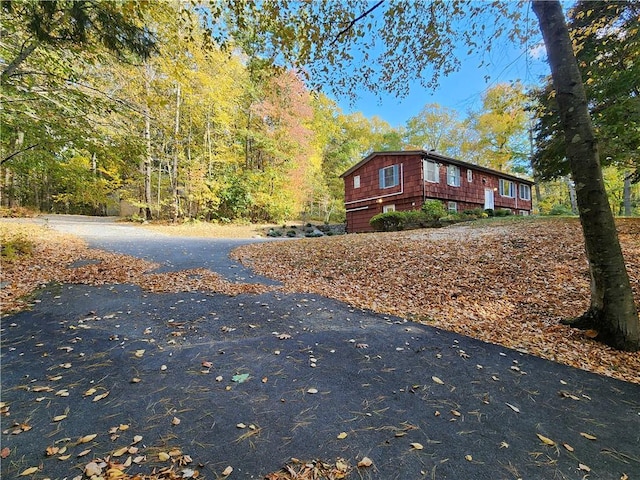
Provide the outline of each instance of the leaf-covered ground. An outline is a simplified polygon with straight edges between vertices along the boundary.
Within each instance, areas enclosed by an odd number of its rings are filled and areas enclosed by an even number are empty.
[[[571,219],[513,220],[500,222],[484,222],[477,225],[455,226],[444,229],[354,235],[280,243],[243,246],[235,252],[237,258],[260,274],[283,282],[286,290],[316,293],[378,312],[407,317],[426,324],[531,353],[547,359],[631,382],[640,383],[640,354],[615,351],[589,338],[584,332],[561,325],[559,320],[578,316],[587,309],[589,298],[588,268],[578,221]],[[636,299],[640,300],[640,219],[618,220],[619,234]]]
[[[241,293],[259,293],[270,290],[264,285],[228,282],[215,273],[205,269],[184,270],[179,272],[151,273],[158,265],[133,257],[89,248],[84,241],[74,236],[57,232],[49,228],[35,225],[6,223],[0,224],[0,243],[4,245],[16,240],[33,245],[33,249],[29,255],[16,254],[10,259],[3,257],[2,264],[2,287],[0,291],[0,300],[4,314],[22,310],[30,304],[29,295],[38,288],[50,282],[97,285],[125,283],[137,285],[149,291],[158,292],[210,291],[233,295]]]
[[[130,257],[90,249],[81,241],[46,228],[0,224],[3,252],[1,292],[4,312],[37,302],[32,312],[3,317],[3,422],[2,476],[64,477],[129,479],[238,478],[252,469],[255,479],[403,478],[424,476],[436,467],[471,479],[498,468],[502,473],[486,478],[519,478],[518,468],[537,476],[573,478],[568,472],[617,472],[614,478],[632,478],[638,464],[632,432],[637,432],[636,384],[624,384],[447,333],[386,317],[373,317],[367,312],[304,293],[281,294],[311,291],[492,341],[638,383],[638,355],[617,353],[556,322],[559,318],[580,313],[587,301],[586,267],[575,222],[527,220],[390,234],[357,235],[302,241],[275,242],[237,251],[236,255],[285,283],[284,287],[231,283],[205,269],[157,273],[154,264]],[[637,294],[638,222],[624,221],[619,228]],[[32,300],[17,298],[50,281],[107,286],[50,285]],[[190,292],[176,295],[148,295],[129,284],[158,292]],[[173,249],[167,260],[179,265],[182,249]],[[267,291],[264,295],[229,295]]]
[[[640,384],[640,355],[615,351],[589,338],[584,332],[561,325],[559,320],[580,315],[587,308],[589,296],[588,270],[578,221],[571,219],[510,220],[405,232],[364,234],[249,245],[236,250],[235,256],[260,274],[283,282],[285,290],[319,294],[378,312],[392,314],[527,352],[562,363]],[[49,282],[98,284],[131,283],[155,292],[212,291],[234,295],[241,293],[258,293],[274,289],[265,285],[232,283],[205,269],[166,273],[150,273],[157,265],[136,258],[92,249],[76,237],[59,233],[45,227],[0,223],[0,236],[4,245],[9,238],[22,238],[35,246],[31,255],[17,257],[10,261],[3,259],[0,299],[4,313],[26,308],[31,291]],[[640,300],[640,219],[618,219],[619,235],[636,297]]]

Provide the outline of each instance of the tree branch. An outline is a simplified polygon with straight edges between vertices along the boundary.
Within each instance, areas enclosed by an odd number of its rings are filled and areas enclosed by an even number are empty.
[[[385,0],[380,0],[374,5],[366,11],[356,18],[351,21],[348,26],[336,34],[336,35],[329,45],[331,47],[338,41],[340,37],[346,33],[360,20],[368,15],[383,4]]]
[[[14,157],[38,146],[40,144],[35,144],[18,151],[13,153],[7,157],[6,157],[0,161],[0,165],[2,165],[9,160]]]
[[[12,76],[15,71],[24,60],[35,50],[38,45],[36,41],[27,46],[27,47],[22,49],[20,53],[10,64],[5,67],[0,76],[0,82],[2,83],[6,82],[9,77]]]

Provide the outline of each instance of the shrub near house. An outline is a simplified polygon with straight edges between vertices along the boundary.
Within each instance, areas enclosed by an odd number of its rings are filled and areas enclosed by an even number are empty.
[[[341,175],[345,183],[345,203],[348,233],[374,231],[370,222],[377,214],[395,211],[419,210],[427,200],[438,200],[449,214],[475,209],[508,210],[512,214],[527,215],[532,211],[531,188],[533,181],[422,150],[416,151],[374,152]]]

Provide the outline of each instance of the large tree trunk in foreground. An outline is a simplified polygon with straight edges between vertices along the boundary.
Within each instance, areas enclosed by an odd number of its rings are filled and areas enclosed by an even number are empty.
[[[591,275],[591,304],[589,310],[572,324],[584,328],[592,328],[598,331],[598,339],[618,349],[633,351],[640,349],[640,323],[617,234],[613,216],[607,199],[598,152],[597,142],[594,135],[581,76],[573,50],[561,5],[558,1],[534,0],[533,10],[538,18],[548,56],[562,124],[565,135],[566,152],[575,184],[579,212]]]

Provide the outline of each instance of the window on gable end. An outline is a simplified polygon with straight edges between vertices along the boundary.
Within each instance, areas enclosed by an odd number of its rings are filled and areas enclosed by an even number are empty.
[[[393,166],[386,167],[379,170],[379,187],[382,189],[394,187],[399,185],[399,165],[391,165]]]
[[[353,177],[353,188],[355,189],[360,188],[361,184],[360,183],[360,175],[357,175]]]
[[[473,179],[473,171],[471,169],[467,169],[467,181],[468,183],[472,183]]]

